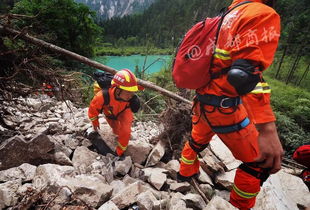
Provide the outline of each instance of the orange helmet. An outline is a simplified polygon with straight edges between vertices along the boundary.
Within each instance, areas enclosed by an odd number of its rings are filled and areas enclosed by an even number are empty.
[[[111,82],[111,85],[127,91],[133,92],[137,92],[140,88],[139,88],[137,83],[137,79],[133,73],[129,70],[128,69],[124,69],[119,71],[114,75],[114,76]]]

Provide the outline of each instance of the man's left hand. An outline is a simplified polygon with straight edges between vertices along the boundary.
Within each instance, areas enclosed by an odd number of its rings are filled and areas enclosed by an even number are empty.
[[[256,158],[255,162],[258,162],[260,167],[270,169],[270,173],[272,174],[278,172],[281,168],[281,164],[284,153],[281,143],[278,136],[276,126],[274,122],[268,122],[270,123],[258,124],[256,125],[259,132],[258,142],[259,144],[260,151],[260,155]]]

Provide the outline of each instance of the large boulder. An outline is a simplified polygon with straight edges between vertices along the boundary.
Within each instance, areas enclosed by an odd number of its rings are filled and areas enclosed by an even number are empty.
[[[76,197],[84,201],[88,204],[93,207],[99,207],[110,198],[112,194],[113,188],[105,183],[105,178],[97,174],[98,175],[84,175],[86,174],[77,175],[74,167],[66,166],[61,166],[50,164],[46,164],[38,167],[33,182],[34,187],[43,189],[45,186],[56,187],[54,188],[65,186],[69,187]]]
[[[115,164],[115,171],[116,173],[121,175],[124,176],[128,173],[132,165],[132,161],[130,156],[127,156],[124,160],[120,161],[116,161]]]
[[[129,141],[129,144],[126,151],[125,150],[125,155],[131,157],[133,162],[135,163],[142,164],[145,162],[149,154],[152,149],[152,145],[144,141],[140,141],[136,140],[137,141]]]
[[[134,183],[129,185],[117,194],[116,195],[112,197],[111,201],[120,209],[122,209],[128,207],[132,204],[136,203],[137,201],[137,196],[143,192],[146,191],[145,187],[143,186],[141,182],[136,182]]]
[[[161,188],[165,183],[167,179],[167,174],[166,176],[167,170],[159,168],[146,168],[141,170],[145,173],[145,176],[150,184],[156,188],[158,190],[162,189]]]
[[[301,179],[297,177],[280,171],[277,174],[271,175],[269,179],[265,182],[260,192],[257,197],[257,201],[255,207],[252,209],[283,210],[296,210],[300,209],[299,207],[305,208],[310,206],[310,195],[309,191],[306,186]]]
[[[72,162],[75,169],[76,169],[82,174],[88,173],[90,169],[91,171],[90,165],[91,167],[92,163],[96,162],[96,159],[99,155],[97,153],[90,151],[87,147],[81,146],[79,147],[77,147],[73,154]]]
[[[157,200],[156,198],[150,190],[149,190],[145,192],[144,192],[137,196],[137,204],[139,207],[139,209],[144,210],[152,210],[154,207]]]
[[[15,136],[3,142],[0,146],[0,170],[8,169],[9,168],[16,167],[24,163],[28,163],[34,165],[38,165],[46,163],[55,162],[54,155],[49,153],[53,151],[56,145],[44,134],[39,134],[28,142],[18,136]]]

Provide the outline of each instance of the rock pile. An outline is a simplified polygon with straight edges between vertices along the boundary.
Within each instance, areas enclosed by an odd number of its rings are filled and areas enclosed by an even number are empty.
[[[124,160],[109,154],[104,157],[91,149],[91,143],[85,136],[86,131],[92,127],[87,117],[87,108],[76,108],[69,101],[63,102],[57,102],[50,98],[40,98],[16,99],[10,103],[6,101],[3,105],[7,111],[3,115],[3,120],[7,126],[0,126],[0,132],[2,137],[10,133],[18,134],[9,138],[1,139],[0,143],[0,208],[19,209],[26,209],[38,205],[47,209],[94,209],[107,210],[130,209],[167,209],[172,210],[195,209],[235,209],[229,202],[229,191],[232,187],[235,172],[240,162],[234,159],[227,147],[215,136],[206,150],[202,152],[201,167],[196,188],[187,182],[181,183],[176,182],[176,174],[179,168],[179,160],[171,160],[165,163],[161,161],[165,151],[165,145],[160,141],[155,145],[151,144],[150,140],[161,133],[163,127],[153,122],[135,122],[132,135]],[[298,172],[285,168],[275,175],[272,175],[264,185],[257,199],[257,203],[254,209],[284,209],[291,210],[310,206],[310,194],[307,188],[299,178],[293,175]],[[101,118],[101,136],[111,148],[115,148],[115,138],[105,120]],[[14,127],[17,131],[12,132],[6,127]],[[204,197],[210,198],[208,202]]]

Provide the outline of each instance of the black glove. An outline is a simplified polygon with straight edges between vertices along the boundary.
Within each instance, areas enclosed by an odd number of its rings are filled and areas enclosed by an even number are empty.
[[[139,98],[135,95],[129,100],[130,106],[130,108],[134,114],[135,113],[139,111],[138,110],[140,109],[140,102]]]

